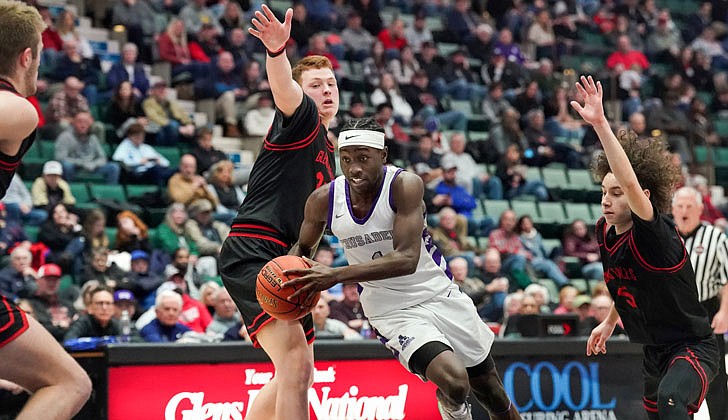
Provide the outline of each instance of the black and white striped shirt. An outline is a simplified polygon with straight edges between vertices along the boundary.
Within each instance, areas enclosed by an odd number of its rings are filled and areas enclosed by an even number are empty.
[[[719,229],[703,222],[697,229],[688,236],[683,238],[695,273],[699,298],[701,302],[712,298],[718,295],[721,289],[728,281],[728,237]]]

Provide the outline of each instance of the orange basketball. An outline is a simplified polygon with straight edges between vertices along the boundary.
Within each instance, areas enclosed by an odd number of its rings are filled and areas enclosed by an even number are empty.
[[[311,266],[301,257],[290,255],[283,255],[275,258],[267,263],[258,274],[256,284],[256,297],[262,309],[276,319],[285,320],[296,320],[308,314],[319,300],[320,292],[312,299],[310,307],[303,307],[308,295],[304,294],[298,296],[291,301],[288,297],[303,286],[287,287],[283,288],[281,284],[298,276],[287,276],[282,272],[288,269],[307,268]]]

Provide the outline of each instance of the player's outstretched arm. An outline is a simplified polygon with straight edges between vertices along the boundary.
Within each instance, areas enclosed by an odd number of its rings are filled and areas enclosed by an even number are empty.
[[[261,11],[256,11],[252,23],[253,27],[249,29],[249,33],[261,40],[268,52],[266,56],[266,72],[276,106],[286,116],[290,116],[301,103],[303,96],[303,90],[292,78],[291,65],[285,53],[286,44],[290,36],[292,16],[293,12],[290,8],[286,10],[284,22],[279,21],[268,6],[264,4]],[[284,51],[272,58],[271,55],[282,51]]]
[[[614,176],[626,195],[631,210],[639,217],[644,220],[653,220],[653,207],[648,197],[644,192],[624,150],[611,129],[603,109],[603,92],[601,82],[595,82],[591,76],[581,76],[581,82],[576,83],[577,90],[584,99],[584,106],[575,100],[571,102],[572,107],[580,114],[585,121],[593,126],[602,144],[606,156]]]
[[[596,355],[600,353],[606,354],[606,342],[613,332],[619,319],[619,316],[613,303],[609,315],[605,320],[592,330],[591,334],[587,342],[586,352],[587,356]]]

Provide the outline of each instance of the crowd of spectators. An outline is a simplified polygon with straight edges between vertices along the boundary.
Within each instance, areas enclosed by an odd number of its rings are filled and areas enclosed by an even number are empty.
[[[293,5],[292,34],[285,51],[292,61],[312,53],[328,56],[339,79],[342,100],[339,120],[372,116],[384,127],[391,162],[414,171],[423,178],[430,234],[447,259],[455,282],[474,300],[482,318],[505,336],[520,336],[518,317],[546,312],[576,314],[584,333],[606,316],[610,298],[600,286],[603,274],[589,220],[573,220],[556,246],[547,248],[533,214],[482,214],[481,200],[531,199],[540,202],[560,200],[529,168],[552,167],[585,170],[599,145],[593,132],[581,123],[568,104],[578,96],[573,86],[575,75],[588,70],[605,83],[610,117],[615,130],[628,129],[645,138],[665,137],[680,164],[696,169],[695,146],[728,146],[728,138],[717,129],[716,120],[728,116],[728,12],[723,1],[699,1],[692,13],[676,14],[650,0],[487,2],[464,0],[440,2],[354,0],[350,2],[300,0]],[[0,208],[0,292],[18,300],[60,341],[86,336],[121,335],[121,311],[129,313],[133,322],[132,340],[165,341],[247,340],[246,330],[226,290],[219,285],[215,260],[242,199],[249,172],[213,146],[213,129],[199,126],[178,98],[212,101],[225,137],[264,136],[275,112],[266,77],[263,47],[246,34],[255,5],[250,2],[118,0],[102,16],[88,15],[97,26],[122,28],[127,39],[117,60],[111,61],[86,38],[73,8],[39,7],[47,24],[38,94],[42,140],[53,143],[53,155],[30,180],[16,176]],[[355,285],[344,285],[325,293],[313,312],[319,336],[351,339],[372,338]],[[73,187],[83,182],[114,185],[152,185],[165,192],[161,220],[153,221],[126,203],[85,203]],[[331,244],[318,250],[317,261],[335,265],[345,263],[335,238],[326,237]],[[150,67],[164,62],[170,67],[169,79],[151,74]],[[719,207],[708,206],[716,223],[726,220]],[[22,227],[40,227],[37,238],[28,237]],[[688,171],[685,183],[707,186]],[[172,147],[179,153],[173,160],[162,152]],[[583,57],[597,64],[584,68]]]

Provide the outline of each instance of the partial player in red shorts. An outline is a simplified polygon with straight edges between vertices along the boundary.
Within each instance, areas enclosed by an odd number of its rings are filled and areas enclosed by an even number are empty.
[[[91,383],[86,373],[39,323],[26,315],[14,304],[2,296],[0,304],[0,378],[14,383],[29,391],[32,395],[18,416],[17,420],[58,419],[69,419],[78,412],[90,395]],[[32,144],[39,115],[26,97],[35,93],[42,46],[41,33],[45,26],[37,10],[21,2],[0,0],[0,105],[0,198],[4,195],[22,157]]]

